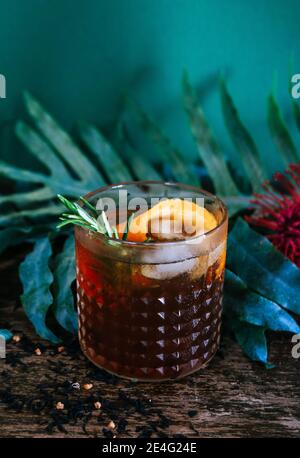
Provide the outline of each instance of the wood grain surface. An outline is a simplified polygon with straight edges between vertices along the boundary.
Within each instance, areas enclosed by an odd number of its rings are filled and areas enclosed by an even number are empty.
[[[7,359],[0,359],[0,437],[66,437],[113,436],[125,438],[130,437],[174,437],[182,435],[188,437],[300,437],[299,373],[300,361],[291,357],[291,336],[270,334],[270,346],[271,358],[277,365],[275,369],[267,370],[257,363],[252,363],[244,356],[236,343],[228,336],[224,337],[222,349],[207,368],[178,382],[156,383],[134,383],[105,375],[102,371],[94,369],[74,343],[61,353],[47,345],[36,337],[20,306],[18,299],[21,289],[17,276],[17,265],[24,253],[18,249],[7,252],[0,262],[0,327],[7,326],[23,337],[19,343],[10,342],[7,346]],[[55,404],[61,401],[66,403],[66,410],[61,412],[62,418],[67,417],[73,408],[73,420],[60,426],[55,423]],[[45,407],[40,406],[41,394],[47,383],[54,386]],[[62,386],[78,382],[81,388],[72,390],[66,395],[66,390],[57,388],[61,382]],[[92,407],[97,399],[103,406],[98,410]],[[83,390],[84,383],[93,383],[91,390]],[[116,424],[116,429],[107,428],[111,419]],[[37,347],[43,350],[39,357],[33,352]],[[74,408],[79,409],[78,420],[76,414]]]

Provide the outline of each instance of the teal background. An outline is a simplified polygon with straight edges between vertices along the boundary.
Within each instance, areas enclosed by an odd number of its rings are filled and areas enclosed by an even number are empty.
[[[266,97],[272,87],[275,72],[277,76],[277,95],[286,120],[292,126],[288,85],[288,67],[290,56],[294,55],[295,73],[300,49],[299,31],[300,1],[294,0],[124,0],[0,0],[0,73],[5,75],[7,82],[7,100],[0,100],[0,122],[22,115],[21,91],[26,88],[39,98],[64,126],[70,128],[79,118],[94,121],[106,129],[117,116],[120,105],[120,96],[128,90],[160,123],[169,135],[185,154],[196,156],[195,148],[190,137],[185,116],[181,108],[180,83],[183,68],[188,69],[192,81],[198,86],[200,99],[224,151],[234,158],[234,152],[223,125],[217,89],[217,77],[220,71],[225,72],[230,90],[240,111],[241,116],[252,133],[268,161],[274,149],[266,124]],[[24,150],[16,145],[2,127],[0,155],[5,158],[18,156],[21,163]],[[151,147],[145,145],[137,134],[138,146],[149,154]]]

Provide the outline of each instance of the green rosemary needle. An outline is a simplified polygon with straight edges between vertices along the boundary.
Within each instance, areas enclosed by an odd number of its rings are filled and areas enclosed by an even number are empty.
[[[110,237],[118,238],[118,234],[115,228],[112,228],[110,224],[104,211],[100,212],[99,215],[95,207],[92,204],[82,197],[81,196],[79,200],[83,202],[93,214],[93,215],[86,211],[82,206],[75,202],[72,202],[63,196],[58,193],[57,197],[64,205],[69,211],[69,213],[63,213],[60,218],[61,222],[57,225],[57,229],[63,227],[69,224],[75,224],[90,230],[101,233]]]
[[[76,202],[72,202],[62,195],[58,194],[57,196],[63,205],[67,208],[68,212],[64,212],[59,218],[60,221],[57,226],[58,229],[70,224],[77,225],[86,229],[100,233],[111,238],[120,239],[117,229],[113,226],[111,226],[104,210],[99,212],[90,202],[83,197],[78,199],[87,207],[88,211]],[[126,227],[121,240],[127,240],[130,225],[136,213],[132,213],[128,218],[126,223]],[[146,241],[152,241],[149,236]]]

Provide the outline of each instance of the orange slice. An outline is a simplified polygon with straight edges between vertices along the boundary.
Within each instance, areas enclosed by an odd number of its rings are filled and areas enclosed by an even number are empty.
[[[135,217],[130,224],[127,240],[135,242],[144,242],[148,236],[157,241],[180,240],[203,233],[210,231],[217,226],[217,222],[213,214],[206,209],[192,202],[179,199],[167,199],[161,201],[157,204],[147,211],[140,214]],[[117,228],[119,234],[122,235],[126,227],[126,223],[121,223]]]

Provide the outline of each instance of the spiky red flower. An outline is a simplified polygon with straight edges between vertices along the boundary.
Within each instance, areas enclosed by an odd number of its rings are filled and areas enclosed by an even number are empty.
[[[253,215],[244,217],[248,223],[267,229],[266,237],[273,243],[272,244],[300,268],[300,163],[289,165],[288,170],[284,173],[276,173],[273,177],[273,184],[268,181],[264,183],[262,187],[266,191],[265,194],[254,193],[255,198],[250,202],[254,204],[255,211]]]

